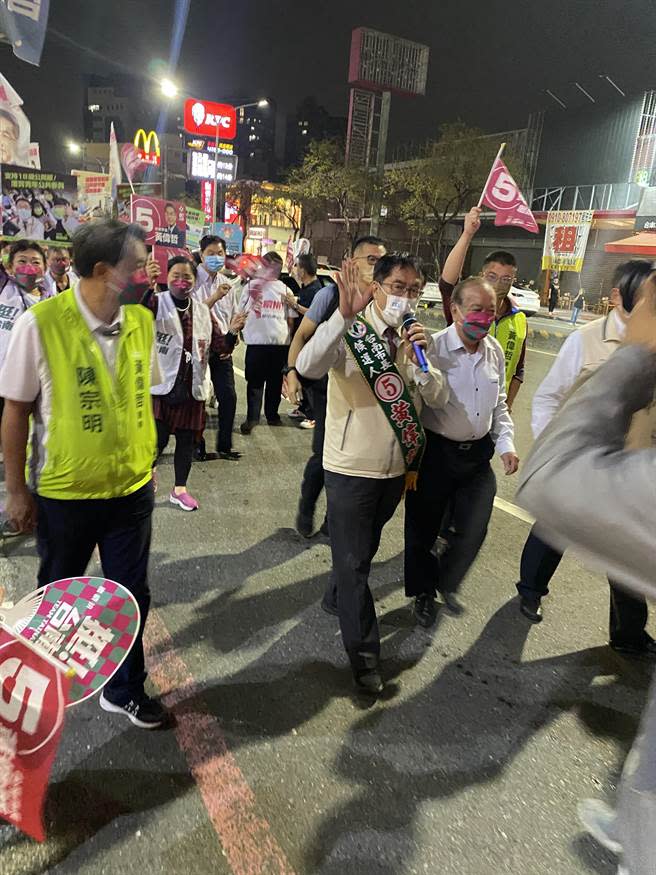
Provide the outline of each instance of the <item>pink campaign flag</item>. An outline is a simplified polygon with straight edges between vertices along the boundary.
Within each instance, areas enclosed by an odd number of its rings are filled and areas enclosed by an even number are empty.
[[[537,233],[539,229],[535,219],[520,190],[501,158],[497,155],[479,203],[483,203],[496,212],[495,221],[495,226],[505,226],[509,225],[522,227],[533,233]]]
[[[291,276],[294,263],[294,248],[292,242],[292,237],[290,236],[288,240],[286,251],[286,264],[288,272]]]

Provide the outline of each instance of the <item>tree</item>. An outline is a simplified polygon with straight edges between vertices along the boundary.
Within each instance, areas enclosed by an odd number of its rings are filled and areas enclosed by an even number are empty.
[[[454,218],[477,202],[486,180],[499,144],[483,136],[482,132],[461,122],[444,124],[440,130],[440,138],[429,145],[425,155],[387,174],[385,191],[390,199],[390,209],[423,242],[429,247],[437,275],[440,269],[442,241],[445,229]]]
[[[328,140],[311,142],[300,166],[289,171],[287,181],[291,198],[303,206],[306,223],[310,214],[317,219],[323,212],[342,220],[345,234],[351,243],[359,236],[362,222],[370,213],[376,180],[374,175],[365,169],[346,165],[344,151],[337,141]]]
[[[240,179],[231,184],[226,191],[226,201],[232,204],[236,208],[239,221],[244,233],[244,237],[247,237],[251,219],[251,213],[253,200],[261,190],[261,183],[257,181],[244,179]]]

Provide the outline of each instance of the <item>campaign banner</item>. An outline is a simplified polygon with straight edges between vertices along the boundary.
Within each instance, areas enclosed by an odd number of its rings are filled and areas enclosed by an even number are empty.
[[[20,59],[39,67],[47,29],[49,10],[49,0],[10,0],[0,3],[0,40],[11,44],[14,55]]]
[[[204,212],[195,208],[187,207],[186,212],[187,229],[186,232],[186,245],[189,250],[197,250],[200,246],[200,241],[203,235],[206,222]]]
[[[34,168],[39,169],[41,168],[40,155],[40,144],[37,142],[31,142],[29,145],[29,149],[28,166]]]
[[[214,197],[215,185],[214,180],[204,180],[200,182],[201,200],[201,208],[205,216],[208,223],[212,222],[214,218]]]
[[[182,249],[186,246],[186,206],[178,201],[167,201],[138,194],[131,197],[131,221],[141,225],[146,233],[146,244]]]
[[[1,608],[0,621],[8,631],[27,640],[29,644],[74,674],[70,689],[68,706],[74,705],[94,695],[111,679],[126,657],[138,633],[140,618],[138,605],[131,593],[118,583],[103,578],[79,577],[57,581],[28,594],[11,608]],[[87,394],[93,394],[91,385]]]
[[[77,181],[74,176],[29,168],[2,164],[0,171],[0,181],[2,188],[2,239],[11,241],[22,238],[65,245],[69,245],[73,235],[81,223],[78,207]]]
[[[73,170],[72,174],[77,178],[78,212],[81,221],[86,221],[92,218],[99,217],[105,214],[111,214],[112,187],[111,182],[111,175],[86,171]]]
[[[237,255],[243,251],[243,233],[242,229],[239,225],[225,222],[217,222],[212,225],[212,233],[218,235],[225,241],[226,247],[226,251],[228,255]]]
[[[542,270],[581,272],[590,229],[593,217],[593,211],[548,211],[542,262]]]
[[[4,629],[0,630],[0,816],[38,841],[44,841],[43,806],[51,770],[61,737],[70,684],[67,672]]]
[[[23,100],[4,76],[0,72],[0,164],[7,164],[24,167],[33,166],[30,157],[31,123],[22,108]],[[0,1],[0,10],[4,6]]]
[[[119,221],[130,222],[131,218],[130,202],[133,194],[160,199],[162,191],[162,183],[134,183],[132,187],[128,184],[121,183],[116,188],[116,196]]]

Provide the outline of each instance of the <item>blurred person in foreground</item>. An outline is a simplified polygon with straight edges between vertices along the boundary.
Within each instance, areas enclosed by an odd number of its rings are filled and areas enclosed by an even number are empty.
[[[414,488],[425,440],[419,414],[424,405],[441,408],[446,402],[446,381],[438,370],[421,371],[412,343],[425,349],[427,342],[424,328],[415,319],[407,330],[401,327],[405,318],[413,314],[424,280],[413,258],[389,254],[376,261],[372,283],[363,291],[356,260],[346,261],[337,280],[339,295],[338,309],[319,328],[297,358],[298,374],[315,380],[329,374],[326,433],[323,457],[333,569],[321,607],[339,617],[343,642],[352,667],[356,688],[375,695],[384,689],[379,667],[380,637],[369,579],[371,564],[377,552],[384,526],[392,517],[406,489]]]
[[[147,580],[154,500],[152,474],[156,435],[150,397],[150,382],[159,383],[152,313],[138,304],[122,304],[123,299],[141,301],[149,286],[143,228],[112,220],[100,220],[83,225],[73,237],[73,259],[81,281],[74,287],[32,307],[18,319],[12,333],[7,362],[0,373],[0,394],[6,398],[2,429],[9,520],[21,532],[36,530],[39,563],[38,586],[65,578],[83,576],[97,544],[104,575],[129,589],[140,608],[140,629],[131,651],[101,693],[99,704],[106,711],[122,714],[139,728],[154,729],[166,722],[166,711],[143,690],[146,677],[142,637],[151,601]],[[28,484],[25,477],[28,439],[31,447]]]
[[[610,298],[614,307],[606,317],[588,323],[567,338],[549,372],[537,390],[533,399],[531,424],[534,437],[538,437],[557,414],[563,402],[577,385],[585,380],[620,348],[639,290],[644,282],[655,270],[649,261],[636,259],[620,264],[614,273]],[[610,579],[609,646],[624,656],[656,659],[656,643],[646,631],[648,611],[645,599],[637,594],[626,591],[624,587]],[[550,582],[562,559],[562,553],[541,539],[534,526],[523,548],[520,566],[520,580],[517,584],[521,613],[534,623],[542,621],[541,599],[548,595]],[[633,449],[651,446],[651,430],[647,416],[637,417],[628,439],[628,445]]]
[[[306,464],[301,485],[301,492],[296,519],[296,529],[304,538],[311,538],[315,532],[314,516],[316,505],[324,485],[323,452],[324,445],[328,379],[327,374],[318,380],[301,382],[296,371],[296,360],[304,346],[312,337],[320,324],[328,320],[338,307],[339,297],[337,286],[332,283],[316,292],[308,311],[304,315],[290,345],[285,373],[287,377],[288,396],[290,401],[300,404],[305,392],[310,393],[316,427],[313,432],[312,453]],[[366,236],[355,241],[351,251],[353,261],[357,268],[361,293],[367,302],[371,299],[367,297],[373,278],[375,264],[386,252],[384,241],[378,237]],[[320,527],[322,534],[329,535],[327,515]]]
[[[654,560],[654,533],[656,529],[656,448],[632,450],[625,444],[636,415],[653,408],[656,385],[656,277],[646,279],[626,330],[626,346],[618,351],[572,396],[537,441],[523,471],[517,500],[535,516],[543,537],[561,551],[572,545],[586,562],[643,595],[653,598],[656,593],[656,574]],[[590,800],[580,804],[579,815],[585,827],[607,848],[621,855],[622,863],[618,871],[624,875],[653,875],[656,858],[656,684],[654,680],[643,716],[639,735],[626,762],[619,791],[616,813],[603,803]]]

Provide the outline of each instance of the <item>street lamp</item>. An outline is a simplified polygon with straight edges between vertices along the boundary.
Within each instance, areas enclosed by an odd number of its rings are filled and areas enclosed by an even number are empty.
[[[168,99],[172,99],[178,96],[179,91],[178,87],[175,82],[168,78],[162,79],[160,85],[162,95]]]
[[[73,155],[78,155],[82,153],[82,148],[80,144],[74,141],[69,141],[67,144],[67,148],[69,152]]]

